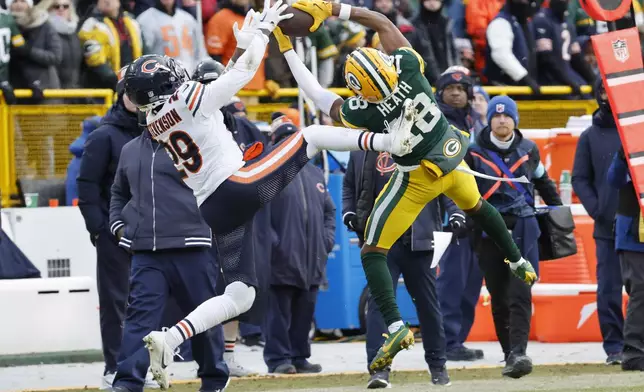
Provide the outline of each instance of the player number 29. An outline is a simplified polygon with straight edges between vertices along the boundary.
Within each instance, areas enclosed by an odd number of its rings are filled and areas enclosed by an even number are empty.
[[[198,146],[194,142],[190,135],[183,131],[178,130],[171,133],[168,140],[168,144],[165,146],[176,166],[181,163],[184,169],[193,174],[198,173],[202,166],[203,160]],[[184,171],[184,178],[186,173]]]
[[[412,148],[419,144],[423,139],[423,135],[432,131],[440,119],[441,113],[438,107],[430,98],[426,93],[420,93],[415,96],[413,100],[416,108],[418,109],[418,104],[422,105],[422,109],[420,109],[417,119],[414,125],[421,131],[421,134],[415,135],[412,137],[411,142]]]

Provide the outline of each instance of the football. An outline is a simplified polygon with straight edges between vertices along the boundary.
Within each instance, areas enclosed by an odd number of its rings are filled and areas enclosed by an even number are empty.
[[[302,37],[307,36],[310,32],[309,30],[314,21],[312,16],[305,12],[289,6],[284,12],[284,14],[293,13],[293,17],[279,23],[279,26],[284,34],[293,37]]]

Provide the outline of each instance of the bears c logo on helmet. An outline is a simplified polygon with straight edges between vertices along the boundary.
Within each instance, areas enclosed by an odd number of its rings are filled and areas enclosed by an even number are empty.
[[[155,60],[149,60],[144,62],[141,66],[141,71],[144,73],[152,73],[156,71],[160,68],[160,64]]]

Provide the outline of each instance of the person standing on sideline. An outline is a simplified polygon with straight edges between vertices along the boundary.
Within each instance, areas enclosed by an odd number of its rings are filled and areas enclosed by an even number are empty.
[[[621,364],[621,355],[624,342],[624,320],[622,308],[622,273],[614,239],[613,226],[618,205],[618,190],[607,185],[607,174],[614,155],[621,146],[620,138],[602,81],[599,77],[594,89],[599,108],[594,112],[592,125],[581,134],[576,149],[571,181],[574,190],[589,215],[594,221],[593,236],[596,244],[597,272],[597,309],[604,350],[607,356],[606,364]]]
[[[216,271],[213,256],[210,251],[212,244],[212,232],[202,217],[192,190],[183,183],[181,175],[161,144],[152,139],[148,131],[124,145],[111,190],[110,215],[110,231],[119,240],[119,246],[132,254],[132,265],[130,281],[130,292],[117,371],[113,384],[113,392],[143,392],[145,374],[151,362],[148,352],[144,346],[143,337],[163,326],[163,317],[171,296],[178,307],[179,314],[174,315],[180,319],[192,311],[205,300],[215,295]],[[224,347],[222,327],[219,325],[196,336],[191,341],[193,357],[199,365],[197,374],[201,381],[201,391],[223,391],[228,381],[228,369],[223,358]]]
[[[117,83],[118,99],[103,118],[99,127],[88,136],[84,146],[77,183],[79,201],[78,205],[85,222],[92,244],[96,247],[97,261],[97,285],[100,311],[100,323],[103,353],[105,366],[102,384],[102,389],[109,389],[116,373],[118,356],[120,351],[122,338],[122,328],[129,291],[130,265],[130,256],[127,251],[119,247],[116,238],[111,235],[109,228],[109,210],[111,195],[111,190],[122,149],[124,145],[140,135],[142,130],[138,124],[136,107],[123,92],[121,83]],[[119,74],[125,73],[123,68]]]
[[[323,368],[318,364],[309,363],[308,359],[311,355],[309,334],[314,315],[319,286],[324,283],[327,258],[335,243],[335,206],[327,190],[322,170],[311,164],[307,164],[288,186],[270,203],[271,215],[271,230],[274,234],[274,239],[271,260],[269,304],[264,330],[266,338],[264,350],[264,357],[269,373],[291,374],[298,373],[319,373]],[[276,144],[298,131],[297,127],[280,112],[273,114],[272,144]]]
[[[436,270],[431,268],[434,231],[441,231],[441,214],[438,198],[426,205],[411,227],[393,246],[387,257],[387,263],[394,287],[395,294],[401,273],[406,287],[414,301],[420,322],[425,359],[430,371],[432,383],[439,385],[450,385],[450,380],[446,369],[445,340],[439,302],[436,290]],[[390,154],[371,152],[358,151],[351,152],[343,184],[343,221],[349,230],[356,232],[362,247],[367,219],[374,207],[375,199],[387,183],[395,168],[395,164]],[[383,335],[387,330],[383,317],[370,293],[366,318],[366,343],[367,363],[371,363],[384,341]],[[368,389],[389,388],[390,367],[382,371],[370,371],[370,378],[367,385]]]
[[[536,189],[548,206],[562,205],[554,183],[550,178],[541,161],[537,145],[522,135],[518,128],[519,118],[516,102],[506,96],[497,96],[490,101],[487,114],[488,126],[480,132],[474,145],[470,145],[465,160],[473,170],[492,176],[504,175],[510,178],[525,176],[532,184],[497,182],[477,177],[478,188],[483,197],[499,211],[521,252],[538,272],[539,258],[537,242],[540,232],[534,208],[534,189]],[[475,247],[491,299],[493,316],[496,333],[504,354],[506,363],[501,375],[513,378],[520,378],[532,372],[532,361],[526,353],[529,336],[532,312],[531,288],[512,276],[507,269],[499,268],[505,258],[494,241],[477,228]]]
[[[624,150],[620,149],[614,158],[608,172],[608,183],[618,189],[618,206],[616,214],[615,235],[616,248],[620,259],[623,281],[629,299],[624,327],[624,341],[622,369],[626,371],[644,371],[644,226],[641,208],[635,187],[630,177],[628,167],[625,158]]]
[[[474,250],[472,249],[471,230],[466,221],[466,214],[457,208],[451,200],[446,199],[451,212],[447,217],[448,225],[447,229],[453,233],[452,242],[441,259],[440,266],[440,273],[437,279],[437,287],[445,334],[447,359],[453,361],[472,361],[485,357],[481,349],[468,349],[464,344],[474,323],[475,309],[479,299],[483,279]],[[474,99],[473,82],[467,74],[458,70],[448,70],[439,77],[436,86],[436,96],[439,108],[452,126],[471,134],[473,139],[476,122],[480,116],[473,108],[472,103]]]

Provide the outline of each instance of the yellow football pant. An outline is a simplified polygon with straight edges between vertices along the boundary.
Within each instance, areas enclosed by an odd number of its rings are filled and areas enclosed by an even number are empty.
[[[367,222],[365,233],[365,244],[388,250],[410,227],[427,203],[442,194],[452,199],[461,210],[468,210],[474,208],[481,198],[474,176],[455,170],[444,176],[438,178],[428,170],[431,164],[427,161],[422,161],[418,168],[409,172],[402,172],[396,169],[376,200],[371,214]],[[467,166],[466,162],[461,162],[461,166]]]

